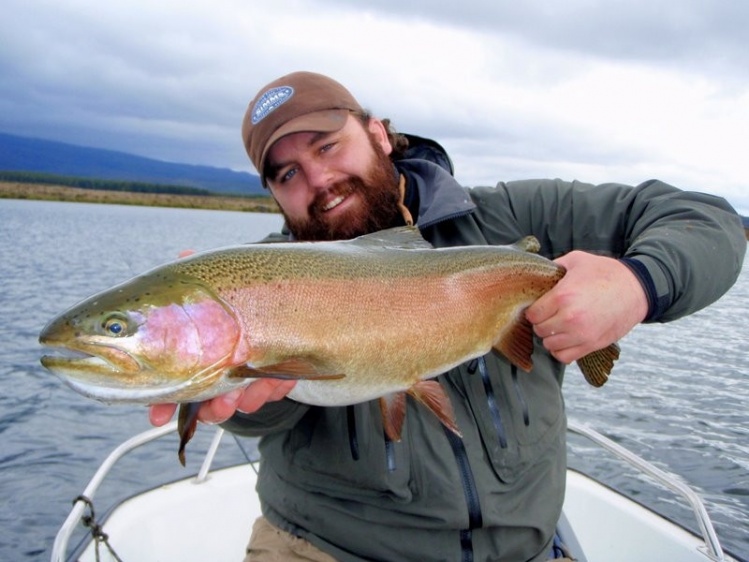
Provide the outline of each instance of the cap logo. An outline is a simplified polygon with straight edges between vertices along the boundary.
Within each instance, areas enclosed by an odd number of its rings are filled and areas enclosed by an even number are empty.
[[[281,86],[269,90],[262,95],[257,101],[253,109],[251,121],[253,125],[255,125],[280,106],[291,99],[294,93],[294,89],[289,86]]]

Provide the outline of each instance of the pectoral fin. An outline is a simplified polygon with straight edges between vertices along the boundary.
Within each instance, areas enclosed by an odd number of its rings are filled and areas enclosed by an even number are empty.
[[[579,359],[577,363],[587,382],[595,387],[601,387],[608,380],[608,376],[611,372],[614,362],[619,358],[620,352],[620,348],[615,342],[607,347],[589,354]]]
[[[266,365],[259,367],[252,367],[248,365],[242,365],[232,368],[228,377],[237,378],[273,378],[289,380],[334,380],[344,378],[345,374],[338,374],[320,373],[313,364],[303,359],[290,359],[276,364]]]
[[[185,467],[185,448],[187,444],[192,438],[196,430],[198,419],[198,412],[202,402],[180,403],[178,418],[178,433],[180,437],[180,441],[178,453],[178,457],[181,464]]]

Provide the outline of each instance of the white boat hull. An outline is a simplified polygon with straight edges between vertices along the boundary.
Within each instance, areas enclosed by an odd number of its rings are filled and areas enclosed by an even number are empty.
[[[220,429],[198,475],[139,494],[119,504],[110,514],[103,526],[111,547],[123,562],[190,561],[237,561],[242,559],[254,520],[260,515],[259,502],[255,493],[256,464],[246,464],[213,471],[209,470],[211,460],[220,439]],[[661,483],[679,492],[692,504],[704,536],[698,536],[610,488],[579,472],[568,470],[566,496],[559,530],[564,542],[580,562],[656,561],[703,562],[735,559],[724,555],[701,501],[687,487],[594,432],[592,439],[616,454],[631,457],[627,460],[645,472],[668,481]],[[168,432],[171,428],[150,431],[154,437],[134,438],[116,450],[97,472],[83,495],[90,499],[106,473],[122,454],[144,442]],[[58,535],[52,557],[53,562],[67,561],[67,541],[87,506],[79,501]],[[103,544],[90,541],[76,559],[87,562],[116,560]],[[576,432],[587,433],[587,429],[577,427]]]

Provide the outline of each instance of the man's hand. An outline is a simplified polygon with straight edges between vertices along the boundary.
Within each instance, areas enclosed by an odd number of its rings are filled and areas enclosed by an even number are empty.
[[[646,317],[648,310],[647,297],[639,281],[628,267],[615,259],[578,251],[574,251],[554,261],[568,270],[557,285],[527,309],[526,318],[533,324],[535,333],[542,339],[544,345],[556,359],[564,363],[569,363],[619,340]]]
[[[236,390],[206,401],[201,405],[198,415],[199,420],[210,424],[220,423],[232,417],[236,411],[247,413],[254,413],[267,402],[280,400],[286,396],[295,385],[296,381],[273,379],[258,379],[245,388]],[[169,422],[175,412],[177,404],[156,404],[149,407],[149,418],[151,423],[156,426],[162,426]]]

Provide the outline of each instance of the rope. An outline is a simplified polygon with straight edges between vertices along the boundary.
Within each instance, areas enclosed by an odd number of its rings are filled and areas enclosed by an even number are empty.
[[[93,503],[88,497],[81,495],[74,499],[74,504],[81,500],[89,509],[89,514],[81,516],[81,520],[84,526],[89,528],[95,544],[95,550],[96,562],[100,562],[101,559],[100,554],[101,545],[104,544],[112,557],[118,562],[123,562],[109,543],[109,536],[103,531],[103,527],[96,521]]]

